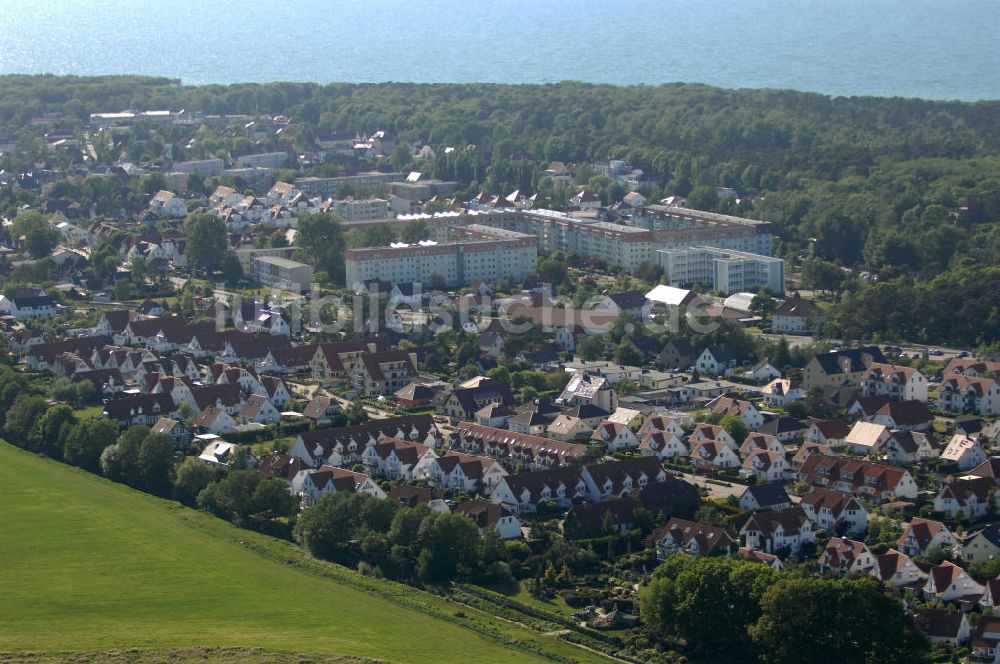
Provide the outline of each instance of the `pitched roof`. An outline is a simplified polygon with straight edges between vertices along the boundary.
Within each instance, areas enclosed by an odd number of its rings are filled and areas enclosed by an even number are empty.
[[[846,349],[818,354],[814,358],[819,365],[827,375],[838,375],[845,372],[845,368],[852,373],[864,371],[867,365],[873,362],[886,363],[886,359],[880,349],[875,346],[867,346],[862,348]]]
[[[766,483],[751,485],[745,489],[744,495],[748,494],[752,496],[760,507],[764,509],[773,507],[784,504],[790,504],[790,499],[782,483],[778,482]]]
[[[889,416],[897,426],[912,426],[921,425],[933,421],[934,415],[925,403],[917,400],[906,400],[908,401],[890,402],[885,404],[877,412],[876,416]]]

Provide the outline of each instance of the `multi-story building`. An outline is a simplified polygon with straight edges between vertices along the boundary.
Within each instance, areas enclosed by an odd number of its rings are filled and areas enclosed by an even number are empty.
[[[214,158],[210,159],[195,160],[180,162],[174,162],[172,170],[175,172],[196,174],[205,177],[216,177],[222,174],[225,167],[225,163],[222,159]]]
[[[282,168],[286,165],[289,159],[288,153],[281,151],[277,152],[272,152],[244,155],[236,158],[235,163],[236,167]]]
[[[668,284],[684,286],[703,284],[711,286],[712,290],[728,294],[739,292],[756,292],[762,287],[776,295],[784,294],[784,259],[740,251],[701,246],[684,249],[657,250],[657,262],[663,268]]]
[[[345,251],[346,284],[352,285],[375,279],[399,283],[431,283],[438,278],[445,284],[452,286],[465,286],[479,279],[489,283],[509,277],[520,281],[534,272],[537,261],[538,245],[536,238],[518,232],[473,224],[455,229],[458,241],[445,242],[423,241],[416,244],[394,243],[391,247],[351,249]]]
[[[299,262],[276,256],[258,256],[251,259],[252,274],[251,278],[261,284],[288,291],[299,292],[309,289],[312,282],[313,270],[311,266]]]
[[[403,180],[403,174],[396,172],[385,173],[378,171],[372,171],[348,175],[324,178],[314,177],[308,177],[296,178],[293,183],[298,188],[310,196],[334,196],[342,185],[347,185],[356,190],[373,190],[394,182],[399,182]]]
[[[388,201],[383,199],[375,198],[331,200],[321,204],[320,209],[334,213],[347,222],[353,222],[391,219],[393,215]]]

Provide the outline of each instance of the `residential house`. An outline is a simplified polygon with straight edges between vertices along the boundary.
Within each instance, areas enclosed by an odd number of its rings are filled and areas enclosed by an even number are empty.
[[[794,386],[791,380],[787,379],[776,378],[766,385],[761,392],[764,404],[770,407],[779,408],[785,408],[790,404],[797,401],[805,401],[806,397],[805,391],[800,387]]]
[[[384,491],[366,474],[326,465],[317,469],[304,471],[300,490],[304,507],[314,505],[325,495],[329,493],[344,492],[361,493],[378,498],[386,498]]]
[[[758,482],[780,482],[784,480],[789,468],[784,454],[767,450],[755,450],[746,455],[743,461],[740,472],[741,476],[755,477]]]
[[[798,298],[788,297],[772,314],[772,322],[771,331],[775,334],[811,334],[816,325],[823,320],[822,310],[812,302]]]
[[[845,439],[849,453],[867,456],[875,456],[880,454],[884,445],[888,442],[890,435],[889,428],[880,424],[859,421],[854,424]]]
[[[906,431],[924,431],[930,429],[935,416],[925,403],[919,401],[911,400],[909,401],[890,402],[881,407],[871,421],[877,424],[881,424],[890,428]]]
[[[764,424],[764,417],[751,402],[726,395],[715,398],[706,405],[707,411],[711,414],[720,416],[733,415],[740,417],[751,430],[759,430]]]
[[[996,501],[995,494],[998,487],[991,478],[974,477],[957,479],[944,485],[933,501],[934,510],[951,519],[956,519],[961,515],[970,520],[975,520],[985,516],[994,509],[993,505]]]
[[[918,462],[938,457],[941,452],[932,433],[928,432],[904,431],[897,430],[890,432],[890,438],[884,447],[885,458],[888,462],[898,465],[912,465]]]
[[[960,374],[952,374],[944,378],[938,389],[938,405],[943,410],[957,412],[971,412],[986,417],[995,417],[1000,415],[1000,386],[993,378],[979,377],[972,377]]]
[[[663,528],[654,529],[649,538],[656,550],[657,559],[663,561],[675,553],[681,552],[698,555],[728,554],[738,548],[738,542],[723,529],[683,519],[672,517]]]
[[[516,516],[499,504],[475,499],[469,499],[455,506],[454,513],[464,515],[474,521],[482,534],[491,529],[495,531],[502,539],[513,539],[522,537],[522,527]]]
[[[693,444],[701,440],[717,440],[722,442],[734,451],[738,451],[739,445],[732,437],[722,426],[704,423],[697,424],[689,437],[688,444]]]
[[[926,403],[928,399],[928,387],[926,378],[915,368],[875,362],[869,365],[862,378],[860,386],[861,393],[865,396],[887,396],[894,401],[903,401],[914,400]]]
[[[751,549],[747,547],[740,547],[736,554],[737,558],[751,562],[758,562],[766,565],[777,572],[784,571],[785,566],[777,556],[755,549]]]
[[[437,446],[440,436],[430,415],[410,415],[370,420],[358,425],[300,432],[288,453],[301,459],[312,469],[325,464],[341,466],[360,462],[362,453],[369,442],[376,442],[386,436],[416,442],[430,446]]]
[[[169,394],[127,394],[120,397],[106,400],[102,415],[117,422],[121,429],[133,425],[153,426],[162,416],[172,417],[178,409]]]
[[[555,440],[562,441],[583,441],[592,435],[594,430],[582,419],[565,413],[560,415],[547,427],[546,432],[549,437]]]
[[[923,588],[923,596],[928,601],[954,602],[973,604],[978,603],[986,588],[974,580],[965,570],[951,562],[947,560],[936,566],[932,567],[929,571],[927,580]]]
[[[437,407],[437,412],[453,419],[469,421],[474,419],[475,413],[489,403],[504,403],[512,407],[516,403],[508,387],[504,383],[491,379],[480,381],[475,387],[460,387],[446,394],[440,395],[440,400]]]
[[[670,431],[653,431],[642,436],[639,446],[639,453],[643,456],[652,456],[660,460],[667,458],[689,457],[689,450],[678,435]]]
[[[752,453],[759,451],[769,451],[784,455],[785,448],[776,437],[765,434],[754,432],[750,432],[744,440],[740,448],[740,455],[744,458]]]
[[[233,462],[238,445],[220,439],[216,439],[208,443],[203,449],[198,458],[202,461],[211,466],[222,467],[228,466]]]
[[[582,466],[561,466],[507,476],[503,478],[490,494],[491,500],[518,514],[535,512],[542,503],[551,503],[562,509],[570,507],[575,499],[582,500],[589,497],[589,489],[582,475],[583,471]]]
[[[800,471],[804,463],[811,455],[816,454],[827,456],[835,456],[835,452],[827,445],[807,441],[803,442],[793,457],[792,462],[792,467],[796,472]]]
[[[416,360],[415,354],[404,351],[386,351],[374,353],[361,353],[361,371],[354,376],[355,386],[360,387],[364,395],[384,395],[392,393],[404,387],[417,377]]]
[[[236,415],[235,420],[240,424],[260,424],[264,425],[271,424],[280,420],[281,416],[280,412],[268,398],[259,394],[252,394],[245,399],[242,406]]]
[[[895,549],[889,549],[885,554],[875,554],[875,564],[870,573],[873,577],[889,587],[902,590],[907,589],[919,592],[925,586],[928,575],[919,568],[913,561],[911,557]]]
[[[722,441],[703,439],[696,442],[692,447],[690,453],[690,462],[695,468],[705,471],[714,471],[726,469],[734,469],[740,467],[740,460],[732,448]]]
[[[835,449],[841,447],[845,444],[845,439],[850,432],[852,427],[851,423],[843,419],[836,419],[832,420],[812,420],[809,427],[805,435],[805,441],[823,444]]]
[[[536,469],[564,465],[575,459],[581,459],[587,450],[586,446],[479,425],[467,422],[462,422],[457,425],[451,440],[451,447],[462,452],[492,457],[512,468],[519,463],[530,469]]]
[[[414,479],[427,481],[434,485],[453,491],[476,493],[492,491],[504,476],[508,474],[501,464],[492,458],[462,453],[449,450],[440,456],[424,456],[416,464],[413,470]]]
[[[590,374],[584,371],[577,371],[573,375],[560,395],[556,400],[556,404],[570,405],[589,404],[596,406],[610,413],[614,411],[618,405],[617,394],[608,379],[602,376]]]
[[[983,562],[1000,558],[1000,529],[992,524],[968,536],[962,546],[962,558],[966,563]]]
[[[913,500],[917,498],[918,488],[909,472],[903,468],[834,456],[814,454],[807,458],[798,473],[799,479],[813,486],[843,491],[878,504],[898,499],[906,499]]]
[[[860,576],[869,574],[875,565],[875,558],[864,542],[840,537],[833,537],[828,542],[819,560],[820,573],[824,575],[843,576]]]
[[[341,410],[338,401],[332,397],[322,396],[314,396],[307,404],[303,410],[303,417],[318,423],[324,421],[328,422],[338,414]]]
[[[771,381],[775,381],[781,378],[781,371],[772,364],[769,359],[763,359],[745,372],[744,376],[760,383]]]
[[[157,216],[174,218],[179,219],[185,217],[188,213],[188,208],[184,200],[169,191],[163,190],[159,190],[150,200],[148,208],[150,212]]]
[[[986,582],[985,586],[985,590],[979,604],[985,613],[995,616],[1000,615],[1000,578],[995,578]]]
[[[838,536],[856,537],[862,535],[867,530],[868,512],[857,498],[850,494],[830,489],[820,488],[813,488],[801,496],[800,505],[816,527]]]
[[[369,441],[361,455],[361,459],[367,472],[372,476],[386,478],[392,480],[401,479],[410,480],[414,479],[414,472],[420,462],[426,457],[437,459],[437,456],[431,447],[416,442],[390,437],[385,437],[378,441]]]
[[[673,370],[684,370],[694,365],[697,356],[689,341],[682,337],[673,337],[668,341],[664,347],[656,357],[656,363],[661,366]]]
[[[739,533],[744,538],[745,546],[751,549],[758,549],[774,554],[786,548],[796,555],[803,545],[815,543],[815,535],[811,521],[801,507],[795,506],[778,511],[758,511],[752,514]]]
[[[612,422],[609,420],[605,420],[594,430],[591,436],[591,442],[602,444],[610,451],[617,451],[627,449],[634,449],[638,447],[639,442],[634,432],[625,424]]]
[[[716,345],[707,347],[697,358],[694,366],[699,373],[708,375],[719,376],[728,375],[737,362],[737,358],[728,347]]]
[[[746,511],[753,512],[761,510],[781,510],[791,506],[791,501],[783,486],[779,481],[774,483],[756,484],[748,486],[741,495],[738,502],[740,508]]]
[[[868,367],[873,363],[885,364],[886,360],[881,350],[874,346],[867,346],[862,348],[846,349],[818,354],[812,358],[803,370],[803,387],[807,393],[814,388],[839,388],[846,385],[859,386]]]
[[[966,643],[970,638],[972,631],[967,615],[960,611],[929,607],[919,607],[914,610],[913,622],[928,638],[932,644],[945,643],[957,647]]]
[[[997,664],[1000,660],[1000,617],[987,616],[980,620],[973,631],[969,643],[972,651],[970,660],[978,662]]]
[[[896,547],[903,553],[910,556],[924,556],[929,549],[936,548],[944,549],[950,556],[958,545],[958,541],[945,524],[939,521],[914,516],[909,523],[905,524],[902,534],[896,543]]]
[[[203,433],[218,435],[235,430],[237,426],[236,418],[220,406],[210,405],[203,409],[195,420],[194,425],[197,430]]]
[[[955,434],[940,456],[942,462],[955,465],[959,471],[971,470],[978,467],[989,459],[979,442],[978,438],[960,434]]]
[[[793,417],[785,415],[780,415],[767,420],[762,426],[758,428],[759,432],[775,437],[782,443],[789,443],[802,438],[808,427],[804,422]]]

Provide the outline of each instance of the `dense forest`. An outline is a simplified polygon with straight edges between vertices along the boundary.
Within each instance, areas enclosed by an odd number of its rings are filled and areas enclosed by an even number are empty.
[[[810,261],[806,286],[848,294],[831,320],[831,334],[907,336],[960,344],[987,344],[996,340],[996,327],[982,327],[999,315],[998,294],[988,288],[972,312],[983,324],[949,331],[946,323],[927,325],[916,318],[917,299],[942,304],[945,284],[968,279],[968,273],[1000,262],[1000,101],[970,103],[891,98],[846,98],[779,90],[725,90],[690,84],[621,87],[570,82],[546,85],[297,84],[293,83],[185,86],[174,80],[136,77],[0,77],[0,133],[24,132],[32,118],[48,112],[64,112],[67,123],[82,127],[91,112],[130,109],[188,109],[214,114],[281,114],[294,119],[294,129],[287,134],[288,148],[304,152],[320,138],[384,129],[404,146],[437,148],[437,158],[416,163],[406,154],[392,156],[393,166],[423,169],[427,174],[462,182],[464,192],[508,193],[514,189],[560,197],[539,174],[552,159],[574,164],[613,156],[645,171],[653,183],[644,192],[652,201],[669,194],[688,196],[690,205],[774,221],[777,253],[795,262]],[[617,192],[606,177],[585,175],[582,180],[606,197]],[[739,200],[718,200],[713,187],[732,187],[740,192]],[[881,320],[857,308],[882,301]],[[18,166],[14,149],[0,163],[9,168]],[[853,279],[862,272],[878,276],[859,283]],[[457,147],[446,155],[441,146]]]

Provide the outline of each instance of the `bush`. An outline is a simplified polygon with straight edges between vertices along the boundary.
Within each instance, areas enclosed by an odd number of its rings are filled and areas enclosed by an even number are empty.
[[[561,596],[567,605],[574,608],[582,608],[588,606],[595,605],[601,600],[602,595],[599,591],[587,589],[577,589],[575,590],[568,590],[562,593]]]

